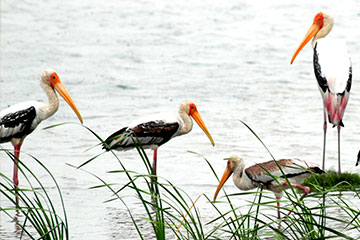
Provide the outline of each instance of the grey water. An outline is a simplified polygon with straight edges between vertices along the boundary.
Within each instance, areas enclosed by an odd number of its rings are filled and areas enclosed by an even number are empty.
[[[194,200],[201,192],[212,197],[218,183],[205,160],[188,150],[204,155],[220,176],[226,166],[223,159],[235,153],[241,156],[250,164],[272,159],[265,148],[239,120],[246,122],[262,140],[276,158],[298,158],[322,164],[323,114],[321,98],[313,72],[311,46],[307,45],[290,66],[290,59],[311,24],[316,13],[322,11],[332,14],[336,24],[329,36],[346,40],[353,66],[353,83],[341,133],[342,171],[360,172],[355,166],[356,157],[360,147],[359,96],[360,31],[357,24],[360,20],[360,1],[302,1],[297,3],[283,0],[267,1],[207,1],[203,0],[183,1],[128,1],[43,1],[6,1],[1,1],[1,19],[0,110],[18,102],[30,100],[47,101],[39,85],[39,78],[42,71],[49,67],[55,69],[75,102],[84,119],[84,124],[104,138],[136,118],[148,114],[165,111],[177,111],[179,103],[188,98],[194,101],[216,144],[214,148],[196,124],[190,134],[173,139],[158,150],[158,175],[185,190]],[[62,191],[68,216],[71,239],[137,239],[138,235],[123,205],[117,201],[103,203],[113,196],[107,189],[88,189],[101,183],[88,173],[75,169],[68,164],[77,166],[103,151],[93,135],[76,123],[43,130],[45,126],[66,122],[77,122],[76,116],[62,99],[58,112],[40,125],[36,131],[26,138],[22,147],[21,159],[32,168],[38,167],[27,153],[42,161],[54,175]],[[122,169],[112,154],[104,154],[83,168],[110,183],[126,184],[127,178],[120,174],[109,174],[108,171]],[[337,169],[337,130],[330,127],[327,135],[326,168]],[[127,168],[143,174],[145,170],[136,151],[116,153]],[[0,239],[19,239],[18,232],[12,219],[0,213]],[[12,177],[12,161],[2,152],[0,164],[1,173]],[[56,195],[56,189],[49,176],[39,169],[38,173],[45,186]],[[203,201],[200,209],[208,220],[217,216],[211,205]],[[130,204],[132,210],[137,217],[145,215],[140,205]],[[230,180],[226,185],[227,193],[238,192]],[[9,206],[6,199],[0,198],[0,206]],[[142,226],[152,234],[149,223],[144,222]],[[125,197],[134,198],[134,192],[124,192]],[[11,144],[1,144],[5,148],[12,149]],[[239,203],[246,200],[239,196]],[[25,180],[20,177],[20,186]]]

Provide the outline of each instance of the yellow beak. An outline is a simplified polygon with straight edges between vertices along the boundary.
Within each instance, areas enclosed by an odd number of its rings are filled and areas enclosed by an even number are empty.
[[[214,141],[207,128],[200,115],[197,110],[195,111],[194,111],[191,115],[195,121],[204,132],[206,134],[210,141],[213,146],[215,146],[215,145]]]
[[[230,165],[228,165],[225,170],[218,186],[214,195],[214,201],[215,201],[220,190],[224,184],[226,182],[233,172],[229,166]]]
[[[321,27],[315,22],[314,22],[309,29],[301,43],[295,52],[291,60],[291,64],[292,64],[298,54],[307,43],[320,31]]]
[[[53,81],[53,86],[54,88],[61,96],[69,105],[73,110],[75,112],[81,123],[83,123],[83,120],[78,110],[69,94],[62,83],[58,77],[54,83]]]

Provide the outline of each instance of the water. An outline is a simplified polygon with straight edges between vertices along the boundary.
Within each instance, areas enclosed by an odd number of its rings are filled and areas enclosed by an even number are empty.
[[[335,25],[330,37],[346,39],[353,65],[353,84],[349,103],[345,115],[341,138],[343,170],[359,172],[354,166],[359,148],[360,126],[357,107],[359,103],[358,65],[360,57],[356,50],[360,47],[357,23],[360,18],[358,1],[305,1],[291,4],[284,0],[272,1],[228,1],[224,2],[199,0],[191,1],[106,1],[102,3],[92,1],[24,1],[20,3],[9,1],[1,1],[1,53],[0,108],[25,100],[47,100],[39,86],[39,74],[49,66],[55,69],[74,100],[84,119],[85,124],[104,138],[137,117],[156,112],[177,110],[179,103],[188,98],[194,101],[216,143],[215,149],[196,125],[190,134],[174,139],[159,149],[158,174],[186,191],[193,199],[201,193],[213,196],[217,182],[203,158],[186,152],[190,150],[203,154],[221,175],[226,165],[222,159],[236,152],[251,164],[271,159],[269,155],[254,136],[238,120],[247,122],[261,138],[276,158],[296,157],[321,164],[323,115],[321,99],[313,73],[311,46],[306,46],[292,65],[288,62],[310,25],[315,14],[320,10],[331,13],[335,19]],[[76,116],[62,99],[58,112],[25,140],[22,151],[33,155],[44,162],[57,179],[64,195],[72,239],[87,239],[138,238],[120,202],[102,203],[112,196],[106,189],[87,190],[100,183],[88,174],[70,167],[66,164],[79,165],[101,151],[100,148],[84,151],[98,143],[94,136],[77,125],[67,125],[47,130],[40,130],[45,126],[68,121],[76,122]],[[120,168],[113,156],[106,154],[84,167],[109,182],[126,183],[125,177],[105,172]],[[337,131],[329,127],[328,134],[326,167],[337,169]],[[135,151],[117,153],[127,168],[140,172],[145,171]],[[16,239],[14,223],[2,213],[0,226],[1,239]],[[1,172],[11,176],[13,166],[7,156],[1,155]],[[206,215],[217,216],[212,208],[204,203]],[[49,177],[41,173],[43,183],[53,185]],[[22,160],[35,167],[28,155],[22,154]],[[227,186],[228,193],[239,191],[229,182]],[[139,207],[134,207],[134,215],[143,216]],[[3,147],[11,148],[11,144],[2,144]]]

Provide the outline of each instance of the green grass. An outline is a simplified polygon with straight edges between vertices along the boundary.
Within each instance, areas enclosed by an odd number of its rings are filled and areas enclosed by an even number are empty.
[[[8,200],[9,206],[0,206],[0,212],[2,212],[14,221],[21,230],[19,234],[19,238],[33,239],[56,240],[69,239],[69,233],[66,212],[60,188],[51,172],[36,158],[31,155],[27,155],[33,160],[50,176],[57,190],[63,217],[60,216],[56,211],[57,206],[55,206],[54,200],[47,191],[45,187],[35,173],[20,160],[18,162],[19,176],[23,175],[26,181],[19,186],[18,193],[15,193],[12,178],[9,177],[0,172],[0,197],[3,197]],[[8,155],[10,159],[14,162],[15,156],[8,150],[4,149],[0,149]],[[15,197],[17,194],[19,201],[19,205],[16,205]],[[23,151],[21,155],[26,155]]]
[[[332,170],[328,170],[325,174],[319,175],[313,175],[312,177],[305,180],[304,185],[311,187],[312,191],[317,191],[320,187],[325,190],[340,191],[355,190],[360,189],[360,175],[356,173],[342,172],[344,173],[338,174],[336,171]],[[317,186],[316,188],[313,186]]]
[[[107,187],[116,195],[112,200],[119,200],[126,205],[121,196],[122,191],[129,188],[138,196],[144,209],[144,219],[148,219],[148,222],[152,227],[156,239],[262,239],[266,238],[281,239],[322,239],[331,238],[354,239],[353,234],[357,232],[356,236],[360,236],[359,209],[350,202],[360,202],[359,194],[355,191],[351,199],[323,188],[318,180],[310,184],[312,188],[318,189],[317,193],[311,193],[303,201],[299,201],[299,196],[294,188],[284,192],[284,196],[281,201],[281,210],[283,217],[291,210],[291,215],[277,220],[276,213],[277,209],[275,199],[272,194],[266,194],[261,189],[251,192],[241,192],[229,196],[223,189],[225,196],[220,201],[212,202],[211,197],[203,195],[214,212],[210,214],[216,216],[211,220],[203,223],[202,214],[196,206],[189,212],[190,207],[194,201],[184,190],[178,188],[165,179],[159,177],[156,186],[160,191],[159,195],[153,194],[150,184],[151,174],[151,165],[140,143],[137,147],[140,159],[146,167],[147,173],[136,173],[125,168],[116,154],[112,152],[113,156],[118,160],[122,170],[109,172],[113,174],[127,174],[129,182],[119,189],[115,189],[113,185],[107,184],[102,180],[103,184],[97,187]],[[148,233],[137,225],[136,219],[131,218],[141,240],[147,237]],[[233,202],[242,195],[252,200],[245,206],[238,206]],[[200,155],[199,158],[207,162],[210,170],[218,181],[219,180],[212,166],[208,160]],[[259,140],[272,156],[270,152],[261,140],[249,126],[242,122]],[[344,229],[336,230],[331,226],[341,225]],[[102,144],[103,140],[98,135],[91,131]],[[97,158],[93,157],[80,166],[82,166]],[[180,231],[176,230],[181,223]],[[185,214],[187,216],[182,224]],[[316,174],[316,178],[322,176]],[[140,184],[145,181],[146,185]],[[127,208],[130,214],[131,209]],[[337,213],[341,211],[341,216]],[[224,206],[227,210],[223,211]],[[351,235],[347,234],[351,231]]]
[[[360,212],[357,205],[360,201],[360,196],[357,191],[359,178],[357,174],[343,174],[339,176],[334,172],[329,172],[325,175],[314,175],[307,183],[314,190],[301,201],[295,189],[291,188],[284,192],[280,208],[283,218],[278,219],[276,215],[277,209],[276,201],[272,193],[260,189],[244,192],[239,190],[236,194],[227,194],[223,187],[221,195],[216,203],[212,201],[212,196],[201,195],[206,205],[206,212],[201,212],[197,203],[191,208],[195,199],[184,190],[174,185],[169,181],[158,175],[155,188],[159,194],[155,194],[151,185],[152,173],[152,166],[144,150],[135,137],[134,141],[138,144],[136,148],[139,156],[139,164],[144,164],[146,172],[142,173],[127,169],[115,152],[111,151],[104,153],[116,160],[119,165],[119,169],[111,170],[105,173],[126,176],[127,181],[122,183],[107,183],[102,177],[86,171],[91,175],[99,180],[100,184],[90,189],[107,188],[113,195],[104,201],[112,204],[125,206],[132,222],[139,239],[148,239],[153,237],[157,239],[291,239],[357,239],[360,235]],[[18,209],[13,207],[6,208],[0,207],[0,211],[4,211],[9,217],[13,217],[13,212],[17,210],[22,212],[26,216],[25,223],[20,224],[24,235],[30,236],[33,229],[39,234],[31,239],[69,239],[65,207],[62,201],[61,192],[50,172],[38,160],[34,158],[50,175],[57,186],[61,201],[64,218],[59,217],[51,200],[40,181],[33,172],[19,161],[19,166],[24,176],[33,176],[38,187],[33,186],[29,181],[30,189],[21,189],[20,193],[21,205]],[[1,174],[0,176],[5,180],[0,192],[0,196],[5,196],[15,205],[11,179]],[[136,196],[140,204],[136,204],[138,213],[134,214],[127,197],[130,191]],[[212,165],[204,156],[197,153],[198,161],[205,161],[209,167],[209,172],[213,174],[214,179],[219,179]],[[74,168],[85,171],[82,167],[95,160],[105,152],[102,152]],[[87,129],[102,145],[103,141],[97,133],[86,126],[81,126]],[[270,152],[266,146],[250,127],[243,123],[263,145]],[[341,194],[338,190],[346,186],[348,194]],[[246,204],[238,204],[240,198],[247,199]],[[143,214],[140,218],[136,217],[139,212],[139,206]],[[143,225],[145,219],[151,230]],[[13,158],[12,153],[8,152],[9,158]],[[197,154],[190,151],[184,154]],[[203,215],[207,217],[205,222]],[[290,210],[291,214],[286,216]]]

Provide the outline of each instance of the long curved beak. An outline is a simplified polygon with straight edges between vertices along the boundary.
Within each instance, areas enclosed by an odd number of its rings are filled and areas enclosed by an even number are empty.
[[[309,29],[301,43],[295,52],[291,60],[291,64],[292,64],[298,54],[307,43],[320,31],[321,27],[317,24],[314,22]]]
[[[81,123],[83,123],[83,120],[77,108],[69,94],[60,80],[61,79],[57,79],[53,86],[54,88],[62,97],[69,105],[73,110],[76,114]]]
[[[230,165],[228,165],[225,170],[223,174],[219,184],[214,195],[214,201],[215,201],[220,190],[224,184],[226,182],[233,172],[229,166]]]
[[[209,139],[212,145],[212,146],[216,146],[215,145],[214,141],[207,128],[200,115],[197,110],[193,112],[192,115],[191,115],[196,122],[199,126],[202,129]]]

